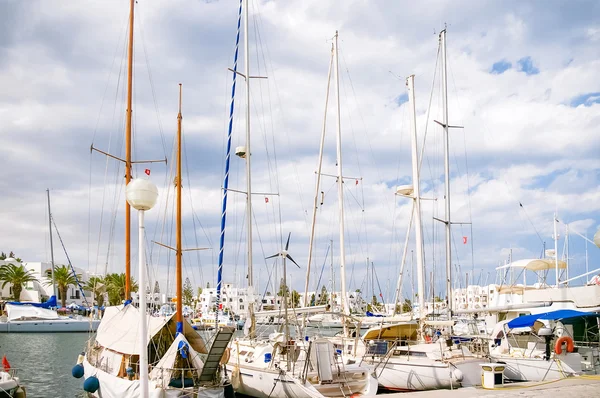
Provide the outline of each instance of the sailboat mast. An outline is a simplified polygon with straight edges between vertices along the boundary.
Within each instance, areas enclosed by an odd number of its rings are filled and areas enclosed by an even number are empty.
[[[339,217],[340,260],[341,296],[342,312],[345,316],[349,314],[347,303],[346,278],[345,266],[344,219],[344,206],[342,157],[341,136],[340,94],[339,85],[339,68],[338,45],[338,31],[336,31],[334,42],[335,47],[334,60],[334,67],[336,86],[336,107],[337,113],[336,117],[337,133],[337,138],[336,142],[337,146],[338,195]],[[344,335],[347,335],[347,324],[345,318],[343,321]]]
[[[183,333],[183,322],[182,301],[183,297],[182,286],[182,244],[181,240],[182,228],[181,224],[182,216],[182,196],[181,192],[182,184],[182,158],[181,154],[182,144],[182,135],[181,131],[182,123],[182,85],[180,82],[179,87],[179,111],[177,117],[177,165],[176,188],[177,195],[176,206],[176,295],[177,299],[176,306],[176,311],[177,333]]]
[[[311,224],[311,232],[309,240],[309,249],[307,266],[305,284],[304,301],[303,306],[306,307],[309,305],[308,300],[308,292],[313,249],[316,221],[316,217],[318,206],[318,200],[321,177],[322,165],[326,128],[327,114],[327,110],[329,98],[330,87],[333,58],[333,53],[334,49],[332,44],[328,75],[326,96],[323,126],[320,143],[318,166],[316,176],[316,183],[313,207],[313,212]],[[307,317],[303,316],[303,325],[306,318]]]
[[[453,302],[451,280],[452,276],[451,263],[451,240],[450,183],[449,152],[449,131],[447,91],[447,68],[446,45],[446,31],[445,29],[440,32],[440,37],[442,49],[442,81],[443,117],[444,139],[444,157],[445,179],[445,201],[446,257],[446,283],[449,317],[452,318]]]
[[[407,83],[409,102],[409,108],[411,124],[411,142],[413,185],[413,206],[415,218],[415,232],[416,248],[417,270],[417,287],[421,320],[425,317],[425,268],[423,256],[423,239],[420,201],[420,183],[417,134],[416,119],[416,112],[414,86],[414,75],[407,77]]]
[[[554,287],[558,288],[559,286],[560,279],[559,270],[558,249],[558,239],[559,239],[557,227],[558,223],[557,215],[558,214],[554,213],[553,223],[554,233],[554,250],[555,262],[556,282],[556,286]]]
[[[53,295],[58,298],[57,294],[57,290],[55,280],[54,260],[53,245],[52,219],[50,203],[50,198],[49,189],[47,189],[48,214],[49,228],[49,232],[50,236],[49,240],[50,244],[51,264],[51,274],[53,290]]]
[[[246,172],[247,212],[246,216],[247,228],[247,247],[248,287],[249,299],[248,308],[251,320],[251,325],[249,333],[250,337],[254,337],[254,307],[253,276],[252,247],[252,202],[251,179],[251,158],[250,135],[250,68],[249,64],[250,58],[249,49],[248,4],[248,0],[244,0],[244,53],[246,101],[246,110],[245,114],[246,122],[246,144],[245,148],[246,154],[245,158],[246,162]]]
[[[133,73],[133,55],[134,23],[134,6],[135,0],[130,0],[129,32],[128,51],[127,99],[126,120],[126,130],[125,149],[126,153],[125,164],[125,180],[126,186],[131,180],[131,153],[132,139],[131,135],[132,125],[132,95]],[[130,270],[130,205],[126,200],[125,213],[125,298],[127,301],[130,297],[131,289],[130,283],[131,279]],[[140,290],[146,288],[140,285]]]

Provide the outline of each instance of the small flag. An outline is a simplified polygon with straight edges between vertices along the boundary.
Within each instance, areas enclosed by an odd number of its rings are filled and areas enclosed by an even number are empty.
[[[222,310],[223,309],[223,305],[221,302],[219,305],[219,310]]]
[[[265,203],[269,203],[269,198],[267,197],[265,197]]]
[[[7,372],[9,371],[11,367],[5,355],[4,354],[2,361],[2,365],[5,372]]]
[[[383,297],[382,293],[381,292],[379,295],[382,299]]]
[[[145,171],[144,171],[146,175],[150,176],[151,172],[150,169],[145,169]]]
[[[467,244],[467,237],[465,236],[463,236],[463,244]]]
[[[356,178],[355,185],[358,185],[359,184],[359,180],[357,179]]]

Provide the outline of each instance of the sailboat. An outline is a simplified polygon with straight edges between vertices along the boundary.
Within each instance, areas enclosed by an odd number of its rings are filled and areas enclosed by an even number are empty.
[[[176,316],[146,318],[144,283],[140,277],[140,308],[136,308],[128,299],[123,305],[110,307],[106,309],[95,338],[91,339],[72,372],[73,376],[79,378],[84,377],[83,389],[94,396],[106,398],[130,398],[195,396],[199,397],[208,396],[215,397],[224,396],[225,379],[221,378],[219,362],[234,331],[225,331],[216,335],[209,352],[206,348],[203,339],[182,316],[181,246],[181,88],[180,84],[177,138],[178,151],[177,158],[177,248],[177,283],[178,299]],[[130,178],[130,154],[133,30],[134,6],[136,0],[130,0],[129,32],[127,122],[127,138],[126,183]],[[140,276],[144,272],[142,263],[144,258],[143,244],[140,244]],[[130,289],[129,266],[126,270],[127,286],[126,293],[128,298]],[[126,228],[126,256],[129,256],[129,228]],[[140,229],[143,230],[143,212],[140,210]],[[126,227],[129,223],[129,211],[126,211]],[[133,180],[138,186],[141,180]]]
[[[295,339],[290,335],[287,308],[287,295],[284,299],[284,307],[283,332],[272,333],[268,338],[257,337],[255,327],[256,323],[254,310],[252,260],[252,198],[250,161],[251,156],[250,141],[250,101],[249,80],[251,76],[249,71],[248,32],[248,1],[244,0],[240,4],[238,19],[238,39],[243,10],[244,14],[244,30],[245,72],[241,76],[245,77],[246,89],[246,145],[235,150],[246,162],[247,250],[249,310],[245,325],[246,336],[231,343],[226,368],[231,374],[232,382],[236,392],[255,397],[322,397],[351,396],[355,394],[375,395],[377,385],[368,367],[344,364],[328,339]],[[223,245],[230,145],[228,143],[224,189],[223,218],[221,232],[221,245],[217,291],[217,301],[220,296]],[[276,256],[282,256],[284,267],[284,282],[286,259],[291,259],[288,253],[290,236],[285,247]],[[234,63],[234,88],[237,62],[237,44]]]
[[[19,302],[8,302],[5,306],[6,316],[0,316],[0,333],[45,333],[68,332],[95,332],[99,325],[100,320],[78,316],[74,318],[59,315],[55,309],[58,305],[57,300],[57,289],[54,277],[54,260],[53,243],[52,216],[50,204],[50,192],[48,188],[47,192],[51,261],[51,282],[53,289],[53,294],[48,301],[41,303]]]
[[[407,81],[409,107],[411,118],[411,141],[413,185],[399,189],[402,195],[413,199],[413,214],[415,219],[417,270],[417,282],[419,302],[419,321],[408,321],[382,324],[367,331],[360,340],[345,338],[335,346],[343,350],[346,360],[371,364],[380,386],[388,390],[399,391],[425,390],[455,388],[480,384],[479,376],[481,359],[472,354],[467,347],[457,344],[450,338],[453,321],[450,313],[447,321],[426,320],[423,244],[420,203],[419,170],[414,89],[414,76],[408,76]],[[448,144],[448,123],[446,85],[446,30],[440,32],[440,43],[443,60],[443,82],[444,116],[441,124],[444,128],[446,141],[446,221],[446,262],[450,262],[449,252],[450,234]],[[451,275],[447,269],[449,282]]]
[[[146,325],[141,315],[146,309],[142,304],[139,309],[130,304],[107,308],[95,340],[90,342],[81,363],[85,378],[84,389],[103,397],[138,397],[144,395],[144,387],[150,397],[168,397],[189,396],[224,396],[224,385],[226,381],[221,377],[219,362],[233,334],[233,328],[221,328],[215,338],[211,350],[207,351],[203,340],[190,324],[183,319],[181,263],[182,252],[181,241],[181,84],[177,133],[178,139],[176,188],[177,192],[177,205],[176,248],[165,246],[176,251],[177,297],[177,309],[174,316],[166,317],[150,317]],[[142,380],[140,370],[141,356],[139,336],[147,332],[148,342],[148,362],[150,366],[148,381]],[[147,382],[149,386],[141,386],[142,382]]]

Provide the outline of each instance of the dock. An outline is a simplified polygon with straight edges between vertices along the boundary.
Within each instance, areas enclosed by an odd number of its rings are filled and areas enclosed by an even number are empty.
[[[450,398],[454,397],[458,398],[491,397],[499,398],[518,397],[544,397],[553,395],[573,398],[598,396],[600,387],[600,375],[598,376],[591,376],[575,377],[543,382],[529,382],[504,384],[504,387],[498,387],[494,389],[484,389],[480,387],[475,387],[463,388],[452,390],[441,390],[401,393],[385,394],[386,398],[398,397],[425,398],[439,397]]]

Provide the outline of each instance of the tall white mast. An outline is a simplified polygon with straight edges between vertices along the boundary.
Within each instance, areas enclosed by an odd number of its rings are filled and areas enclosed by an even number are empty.
[[[415,218],[416,257],[417,259],[417,285],[420,314],[420,318],[425,318],[425,269],[423,257],[423,239],[420,204],[420,186],[417,132],[416,123],[416,113],[414,87],[414,75],[410,75],[406,80],[407,84],[409,101],[409,108],[411,124],[412,169],[413,177],[413,206]]]
[[[308,296],[309,283],[313,249],[316,220],[320,182],[321,178],[322,165],[325,137],[327,116],[327,112],[329,97],[333,56],[334,49],[332,44],[328,75],[326,97],[322,133],[320,143],[318,166],[316,176],[316,181],[315,194],[313,206],[313,212],[311,224],[311,232],[309,240],[309,249],[307,266],[305,284],[305,290],[303,307],[307,307],[309,305]],[[303,327],[306,317],[303,316]]]
[[[566,261],[566,280],[569,280],[569,231],[569,224],[565,224],[565,241]]]
[[[453,302],[451,280],[452,273],[451,266],[452,257],[451,256],[451,235],[450,194],[450,180],[449,157],[449,131],[447,91],[447,69],[446,46],[446,30],[444,29],[440,34],[440,38],[442,50],[442,81],[443,117],[444,139],[444,157],[445,179],[445,214],[446,236],[446,283],[449,317],[452,317]]]
[[[339,228],[340,250],[340,268],[342,313],[348,315],[346,283],[345,263],[344,224],[344,206],[342,157],[341,136],[340,94],[339,93],[339,73],[338,50],[338,32],[336,31],[334,42],[335,49],[334,58],[334,67],[336,86],[336,106],[337,114],[336,118],[337,126],[337,138],[336,142],[337,146],[338,195],[339,215]],[[343,323],[345,336],[347,331],[346,321],[344,318]]]
[[[54,262],[53,243],[52,220],[49,189],[47,189],[48,213],[49,228],[50,240],[49,239],[50,244],[51,264],[51,274],[53,290],[53,294],[56,300],[58,299],[57,291],[57,287],[55,281],[55,275],[54,271],[55,266]],[[587,245],[586,247],[586,254],[587,252]]]
[[[252,202],[251,179],[251,158],[250,135],[250,69],[249,64],[250,56],[249,52],[248,17],[248,0],[244,0],[244,53],[246,101],[246,110],[245,114],[246,124],[246,143],[245,148],[246,154],[245,158],[246,162],[246,174],[247,210],[246,218],[247,226],[247,261],[248,273],[247,278],[249,299],[248,308],[251,320],[251,324],[249,333],[250,337],[254,337],[254,305],[253,276],[252,247]]]
[[[558,239],[559,239],[558,235],[557,226],[558,222],[556,213],[554,213],[553,223],[554,231],[554,248],[555,254],[554,252],[555,260],[556,284],[555,287],[558,288],[559,286],[559,270],[558,249]]]

